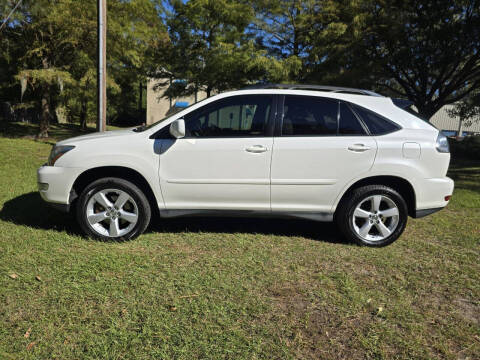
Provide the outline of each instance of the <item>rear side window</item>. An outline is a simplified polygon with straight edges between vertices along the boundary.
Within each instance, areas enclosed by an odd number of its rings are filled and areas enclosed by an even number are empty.
[[[358,119],[346,103],[342,102],[340,104],[339,131],[339,135],[366,135],[366,132],[362,125]]]
[[[282,127],[282,136],[308,136],[331,135],[336,135],[337,129],[338,102],[334,100],[321,98],[297,96],[286,96],[284,104],[284,115]]]
[[[382,135],[386,134],[391,133],[400,129],[400,127],[391,121],[371,111],[359,106],[352,104],[354,111],[358,114],[369,130],[372,135]]]

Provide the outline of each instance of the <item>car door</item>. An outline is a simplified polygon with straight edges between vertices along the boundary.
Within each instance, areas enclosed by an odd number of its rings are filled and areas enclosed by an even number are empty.
[[[346,185],[354,178],[369,171],[373,164],[377,148],[376,141],[369,136],[365,127],[352,111],[348,104],[334,99],[311,96],[292,96],[284,96],[283,108],[274,140],[274,149],[272,157],[271,182],[271,202],[273,211],[301,211],[330,213],[337,196]]]
[[[273,125],[274,121],[273,96],[267,95],[239,95],[218,100],[185,116],[186,137],[179,139],[167,139],[163,141],[160,158],[160,181],[166,209],[220,209],[243,210],[270,210],[270,169],[273,140]]]

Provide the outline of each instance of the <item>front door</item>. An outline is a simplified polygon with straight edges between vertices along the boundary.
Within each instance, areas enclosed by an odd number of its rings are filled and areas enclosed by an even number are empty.
[[[310,96],[285,96],[283,116],[280,133],[274,139],[274,149],[272,158],[271,191],[271,202],[273,211],[331,212],[332,206],[341,190],[354,178],[369,171],[373,164],[377,148],[376,141],[367,132],[363,124],[359,121],[346,103],[333,99]]]
[[[166,209],[217,209],[240,210],[270,210],[270,169],[273,140],[272,136],[274,116],[272,108],[273,96],[265,95],[245,96],[223,98],[185,115],[186,136],[184,138],[163,140],[160,158],[160,181]]]

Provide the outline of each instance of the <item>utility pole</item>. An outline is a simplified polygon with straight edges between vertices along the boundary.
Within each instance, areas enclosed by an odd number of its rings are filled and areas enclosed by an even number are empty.
[[[106,130],[106,107],[107,103],[106,90],[106,43],[107,21],[107,11],[106,0],[97,0],[98,20],[98,58],[97,81],[98,103],[98,108],[97,131],[102,132]]]

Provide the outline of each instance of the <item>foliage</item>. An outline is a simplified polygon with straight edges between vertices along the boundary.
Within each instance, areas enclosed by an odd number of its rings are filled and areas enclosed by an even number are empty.
[[[356,1],[340,0],[303,1],[297,0],[277,0],[273,1],[255,1],[257,13],[258,42],[279,58],[287,58],[291,56],[300,56],[302,60],[302,69],[297,79],[302,82],[373,88],[393,96],[409,98],[424,117],[429,118],[444,105],[457,102],[480,88],[480,3],[476,0],[450,1],[446,0],[430,1],[417,1],[363,0]]]
[[[375,75],[380,80],[379,84],[393,93],[410,99],[425,118],[429,118],[443,106],[460,100],[473,91],[480,88],[480,3],[476,0],[449,1],[445,0],[430,1],[404,0],[399,1],[379,0],[357,2],[358,13],[363,14],[364,19],[358,26],[363,38],[366,54],[379,65]]]
[[[264,1],[254,1],[252,5],[254,6],[257,15],[254,23],[254,30],[260,30],[258,41],[272,54],[279,58],[287,58],[291,56],[299,57],[304,56],[312,49],[308,41],[313,24],[312,15],[321,8],[317,1],[309,0],[304,1],[296,0],[280,0]]]
[[[47,135],[48,124],[58,106],[65,106],[71,120],[77,120],[85,127],[86,121],[95,117],[96,109],[96,60],[97,54],[96,43],[97,39],[96,26],[96,0],[79,1],[71,0],[60,0],[52,2],[48,0],[26,1],[21,6],[17,19],[6,28],[6,37],[1,39],[6,48],[6,55],[1,56],[0,66],[8,69],[7,85],[5,90],[10,90],[10,100],[17,101],[11,90],[19,86],[11,80],[23,81],[28,80],[28,87],[25,92],[27,102],[35,98],[42,111],[43,135]],[[162,45],[166,40],[164,27],[158,13],[158,2],[151,0],[109,0],[108,5],[108,33],[107,37],[108,49],[107,55],[108,93],[112,105],[108,109],[109,119],[114,118],[118,113],[131,111],[131,102],[125,102],[124,98],[135,98],[138,87],[127,89],[130,95],[121,94],[125,84],[145,83],[146,75],[153,62],[153,49]],[[135,99],[133,109],[138,109]]]
[[[157,72],[156,77],[182,79],[188,81],[182,93],[189,94],[204,90],[208,96],[215,92],[241,87],[249,83],[264,80],[277,79],[281,77],[283,81],[286,67],[290,71],[297,71],[298,67],[290,60],[284,69],[282,62],[274,57],[268,56],[266,51],[256,46],[251,34],[246,30],[254,19],[254,10],[246,2],[229,0],[192,0],[185,3],[179,0],[172,0],[170,4],[171,10],[167,17],[167,22],[171,43],[164,59],[165,67]],[[177,85],[175,89],[171,89],[166,95],[181,89]]]
[[[476,91],[471,93],[467,96],[455,104],[453,108],[448,111],[450,116],[457,117],[461,119],[466,126],[471,126],[473,123],[480,122],[480,91]]]
[[[185,80],[186,84],[176,83],[163,94],[167,97],[194,94],[199,91],[206,91],[208,95],[258,82],[299,82],[370,88],[392,96],[409,98],[424,117],[428,118],[444,105],[459,102],[456,110],[466,113],[475,110],[474,99],[480,88],[480,4],[478,0],[421,0],[214,0],[109,0],[107,45],[109,121],[132,118],[137,122],[144,122],[145,86],[149,78],[156,78],[159,85],[168,84],[173,79]],[[96,99],[96,0],[25,0],[0,35],[0,98],[16,107],[20,101],[35,102],[44,122],[54,115],[57,107],[65,108],[71,121],[85,123],[95,119]],[[15,4],[10,0],[0,0],[0,8],[5,12]],[[58,80],[65,77],[64,88],[61,92]],[[25,82],[28,73],[28,88],[21,90]],[[25,90],[25,99],[20,96]]]
[[[460,140],[454,139],[449,139],[450,149],[453,157],[460,158],[465,158],[473,160],[480,161],[480,136],[470,136],[464,138]]]

